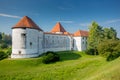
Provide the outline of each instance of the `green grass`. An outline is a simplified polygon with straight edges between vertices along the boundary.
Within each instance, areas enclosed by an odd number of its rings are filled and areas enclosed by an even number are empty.
[[[107,63],[106,59],[100,56],[94,56],[86,55],[86,54],[82,52],[72,51],[74,52],[69,51],[65,51],[63,52],[58,52],[61,58],[61,61],[54,63],[48,64],[44,64],[41,62],[41,58],[37,58],[23,59],[5,59],[0,61],[0,80],[120,80],[120,58],[118,58],[115,60],[108,62]]]

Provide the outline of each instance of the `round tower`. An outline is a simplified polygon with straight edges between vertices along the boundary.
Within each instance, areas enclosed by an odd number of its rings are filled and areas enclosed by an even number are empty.
[[[39,50],[42,50],[42,46],[41,48],[42,45],[40,45],[40,41],[42,41],[43,37],[43,33],[42,29],[39,28],[29,17],[25,16],[13,27],[12,28],[12,51],[11,58],[25,58],[36,57],[40,55]]]

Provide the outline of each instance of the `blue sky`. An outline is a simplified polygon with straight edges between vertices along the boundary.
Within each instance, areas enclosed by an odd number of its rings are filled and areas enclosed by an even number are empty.
[[[72,33],[78,30],[79,29],[84,30],[88,30],[88,27],[92,21],[94,21],[98,22],[99,25],[106,27],[112,27],[117,30],[119,39],[120,37],[120,0],[0,0],[0,32],[10,33],[12,32],[11,27],[15,25],[22,17],[26,15],[30,17],[37,25],[45,31],[49,31],[53,28],[56,23],[56,22],[60,21],[61,23],[68,32],[72,32]]]

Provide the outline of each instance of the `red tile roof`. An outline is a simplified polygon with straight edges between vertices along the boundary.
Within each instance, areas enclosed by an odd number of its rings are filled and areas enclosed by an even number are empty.
[[[87,31],[79,30],[73,34],[75,35],[73,36],[83,36],[87,37],[89,34],[89,32]]]
[[[12,27],[12,29],[17,28],[29,28],[36,29],[42,31],[44,31],[38,27],[32,20],[33,19],[28,18],[30,17],[24,16],[16,25]]]
[[[51,32],[55,33],[53,32],[66,32],[66,31],[62,26],[60,23],[61,22],[58,22],[51,31]]]

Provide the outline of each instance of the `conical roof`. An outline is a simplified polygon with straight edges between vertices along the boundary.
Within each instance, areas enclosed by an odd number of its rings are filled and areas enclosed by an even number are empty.
[[[86,38],[89,34],[88,31],[79,30],[75,32],[74,35],[75,36],[86,36]]]
[[[62,26],[59,21],[53,28],[51,31],[52,32],[66,32],[66,31]]]
[[[44,31],[38,27],[32,20],[32,18],[31,20],[28,16],[24,16],[16,25],[12,27],[12,29],[17,28],[29,28],[36,29],[42,31]]]

